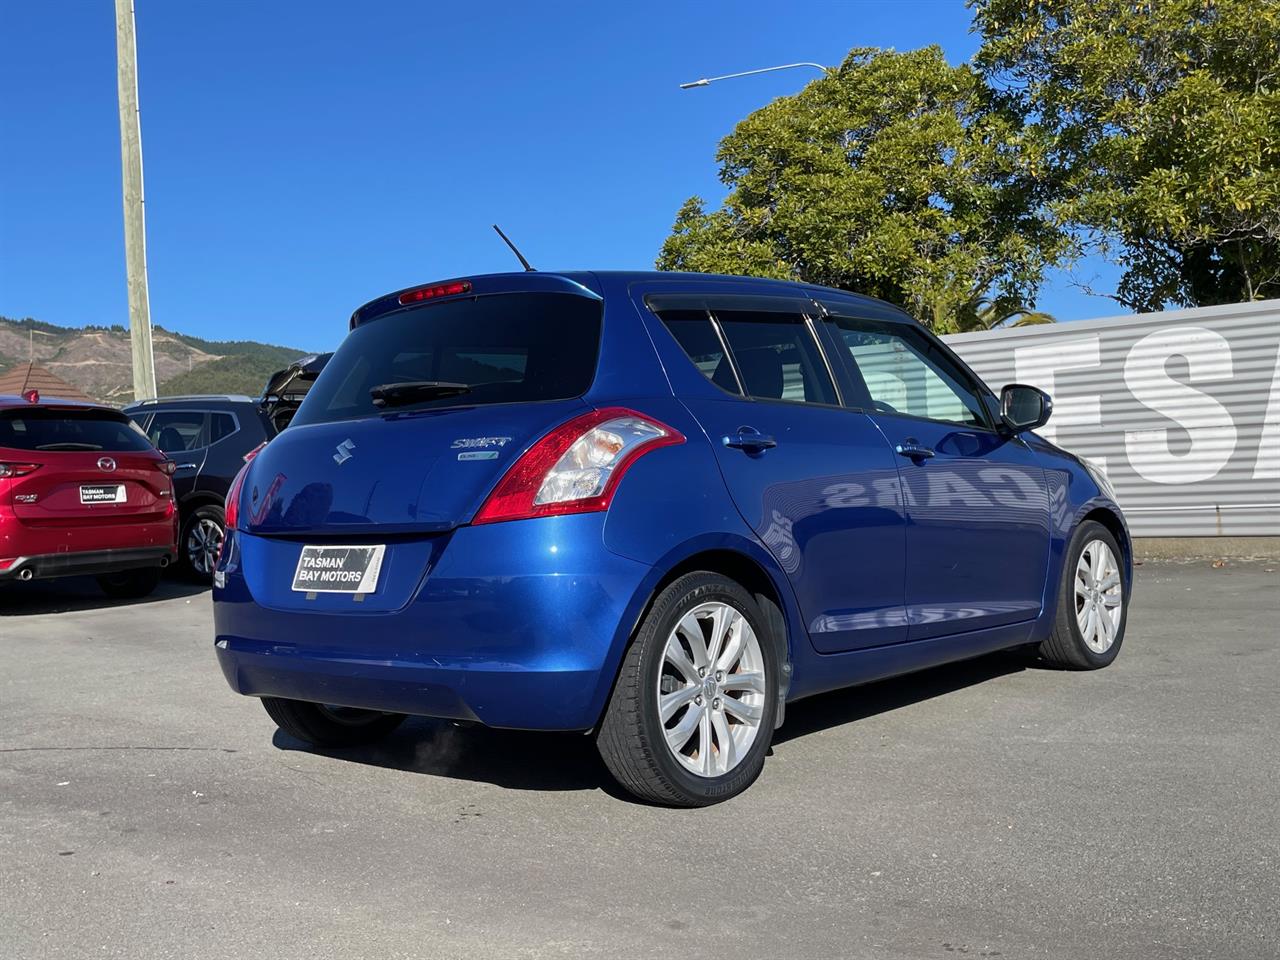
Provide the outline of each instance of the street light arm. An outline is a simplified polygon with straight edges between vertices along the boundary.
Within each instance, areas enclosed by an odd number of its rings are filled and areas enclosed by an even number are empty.
[[[702,78],[695,81],[683,83],[679,85],[681,89],[690,89],[696,87],[706,86],[713,82],[800,67],[811,67],[819,70],[826,74],[831,72],[832,68],[814,62],[800,62],[757,69],[708,78]]]

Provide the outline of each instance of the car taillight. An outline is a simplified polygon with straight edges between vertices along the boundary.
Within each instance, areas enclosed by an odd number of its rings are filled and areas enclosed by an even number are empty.
[[[226,530],[238,529],[239,509],[239,503],[245,478],[251,463],[267,444],[264,442],[244,455],[244,464],[236,474],[229,488],[224,507],[224,520]],[[225,545],[226,538],[222,540]]]
[[[477,513],[472,523],[479,524],[544,516],[606,511],[625,471],[641,455],[659,447],[683,443],[686,437],[673,428],[634,410],[616,407],[592,411],[556,427],[530,448],[511,466]]]
[[[159,470],[168,476],[172,476],[175,473],[177,465],[173,460],[160,460],[156,465]]]
[[[0,462],[0,478],[8,478],[25,476],[40,468],[41,464],[25,462]]]

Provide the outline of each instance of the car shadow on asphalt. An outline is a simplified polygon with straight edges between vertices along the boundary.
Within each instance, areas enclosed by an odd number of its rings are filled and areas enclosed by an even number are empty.
[[[277,730],[272,742],[279,750],[311,753],[343,761],[433,776],[495,784],[508,789],[542,791],[603,790],[621,798],[595,749],[593,738],[581,733],[548,733],[492,729],[477,725],[460,726],[448,721],[411,717],[386,739],[375,745],[355,748],[315,748]]]
[[[209,586],[191,583],[174,576],[164,576],[155,591],[147,597],[128,600],[111,599],[104,595],[93,577],[85,576],[0,584],[0,617],[20,617],[149,604],[169,600],[190,598],[208,591]]]
[[[310,753],[342,761],[439,777],[489,783],[509,789],[545,791],[601,790],[620,800],[638,802],[615,784],[595,749],[593,737],[579,733],[543,733],[492,729],[477,725],[461,726],[448,721],[410,717],[395,733],[377,745],[356,748],[324,749],[312,747],[278,730],[272,740],[276,749]],[[1030,665],[1028,659],[1012,653],[1001,653],[805,699],[788,706],[785,724],[774,734],[774,745],[911,705],[1021,671]]]
[[[825,693],[788,704],[785,724],[774,733],[774,746],[815,733],[895,710],[997,679],[1037,665],[1031,657],[1015,651],[1004,651],[969,660],[953,663],[872,683]]]

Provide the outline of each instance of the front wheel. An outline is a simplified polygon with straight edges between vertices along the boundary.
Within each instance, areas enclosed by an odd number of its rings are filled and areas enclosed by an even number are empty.
[[[345,747],[363,745],[381,740],[395,730],[405,719],[404,715],[263,696],[262,703],[266,711],[279,728],[296,739],[319,747]]]
[[[1059,587],[1058,606],[1052,633],[1039,647],[1040,656],[1053,665],[1074,669],[1097,669],[1109,665],[1118,655],[1124,636],[1130,587],[1125,576],[1120,547],[1111,532],[1097,522],[1087,521],[1077,528],[1068,548]]]
[[[745,790],[759,775],[771,740],[777,708],[779,665],[776,646],[752,597],[737,583],[714,573],[698,572],[678,578],[658,595],[629,647],[597,738],[597,748],[618,783],[640,799],[673,806],[699,807],[725,800]]]

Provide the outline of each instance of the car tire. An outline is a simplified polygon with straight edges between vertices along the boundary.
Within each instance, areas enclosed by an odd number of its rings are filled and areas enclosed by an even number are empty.
[[[179,563],[182,573],[192,581],[204,584],[211,583],[218,550],[225,535],[225,515],[223,507],[211,504],[198,507],[189,514],[182,525],[179,541]]]
[[[780,672],[777,646],[756,603],[742,586],[716,573],[698,572],[680,577],[660,592],[640,623],[626,652],[597,736],[597,747],[610,773],[625,790],[641,800],[669,806],[700,807],[726,800],[745,790],[759,775],[771,742],[776,715]],[[683,747],[679,744],[686,730],[692,731]],[[694,648],[699,638],[706,644],[700,652]],[[725,624],[717,640],[717,624]]]
[[[100,575],[96,578],[100,588],[111,599],[139,599],[150,595],[159,584],[161,572],[159,567],[148,567]]]
[[[298,740],[320,747],[347,747],[368,744],[383,739],[397,728],[405,719],[404,715],[320,704],[273,697],[262,697],[262,704],[268,714],[281,730]]]
[[[1131,586],[1125,573],[1123,554],[1113,534],[1103,525],[1094,521],[1084,521],[1074,532],[1068,547],[1058,590],[1057,609],[1051,635],[1039,645],[1039,656],[1049,664],[1068,669],[1099,669],[1109,665],[1118,655],[1124,638]],[[1092,611],[1096,626],[1091,628],[1089,616]]]

